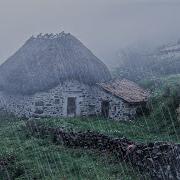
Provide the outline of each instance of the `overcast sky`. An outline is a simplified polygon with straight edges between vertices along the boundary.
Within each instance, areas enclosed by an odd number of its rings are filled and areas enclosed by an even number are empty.
[[[170,41],[173,41],[180,37],[180,0],[0,0],[0,63],[2,62],[16,51],[31,35],[35,35],[41,32],[45,33],[48,32],[52,32],[57,33],[62,31],[69,32],[74,35],[79,39],[101,59],[106,62],[111,60],[111,55],[119,49],[139,42],[143,42],[155,45]]]

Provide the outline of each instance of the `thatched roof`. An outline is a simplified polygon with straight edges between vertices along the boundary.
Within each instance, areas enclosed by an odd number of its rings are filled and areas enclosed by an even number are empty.
[[[98,82],[104,82],[110,80],[111,76],[106,66],[88,49],[83,45],[80,41],[70,34],[66,34],[63,32],[57,35],[50,34],[42,35],[41,34],[36,37],[32,37],[12,56],[3,64],[0,67],[0,90],[12,93],[28,94],[32,94],[37,92],[46,90],[58,85],[61,82],[68,80],[77,80],[86,84],[94,84]]]
[[[140,87],[135,83],[126,79],[121,80],[117,79],[115,79],[109,82],[103,83],[98,83],[98,85],[106,91],[120,98],[129,103],[137,103],[146,102],[150,94],[145,90]]]

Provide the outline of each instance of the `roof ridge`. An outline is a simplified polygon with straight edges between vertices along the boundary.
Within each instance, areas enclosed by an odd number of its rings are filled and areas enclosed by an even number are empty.
[[[44,33],[39,33],[39,34],[35,36],[31,36],[30,40],[31,39],[62,39],[60,38],[65,37],[71,35],[70,33],[66,33],[63,31],[60,33],[48,33],[42,34]]]

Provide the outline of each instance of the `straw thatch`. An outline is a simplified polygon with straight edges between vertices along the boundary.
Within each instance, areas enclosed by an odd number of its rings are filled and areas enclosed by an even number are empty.
[[[37,92],[46,90],[56,86],[61,82],[68,80],[77,80],[83,83],[88,84],[94,84],[98,82],[104,82],[110,80],[111,76],[107,68],[97,57],[93,55],[91,51],[86,48],[82,43],[73,36],[69,34],[62,33],[58,35],[50,34],[42,35],[41,34],[36,37],[32,37],[12,56],[2,65],[0,67],[0,90],[12,93],[28,94],[32,94]]]
[[[146,102],[148,99],[149,95],[150,95],[148,91],[145,90],[140,87],[135,83],[126,79],[121,80],[117,79],[115,79],[111,81],[106,83],[98,83],[98,85],[106,91],[120,98],[129,103],[137,103]]]

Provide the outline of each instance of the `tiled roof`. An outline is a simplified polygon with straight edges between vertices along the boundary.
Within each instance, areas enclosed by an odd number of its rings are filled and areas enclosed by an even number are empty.
[[[98,85],[106,91],[120,98],[121,98],[127,102],[132,103],[137,103],[146,102],[150,94],[149,92],[145,90],[135,83],[126,79],[121,79],[123,80],[117,79],[115,79],[109,82],[103,83],[98,83]]]

